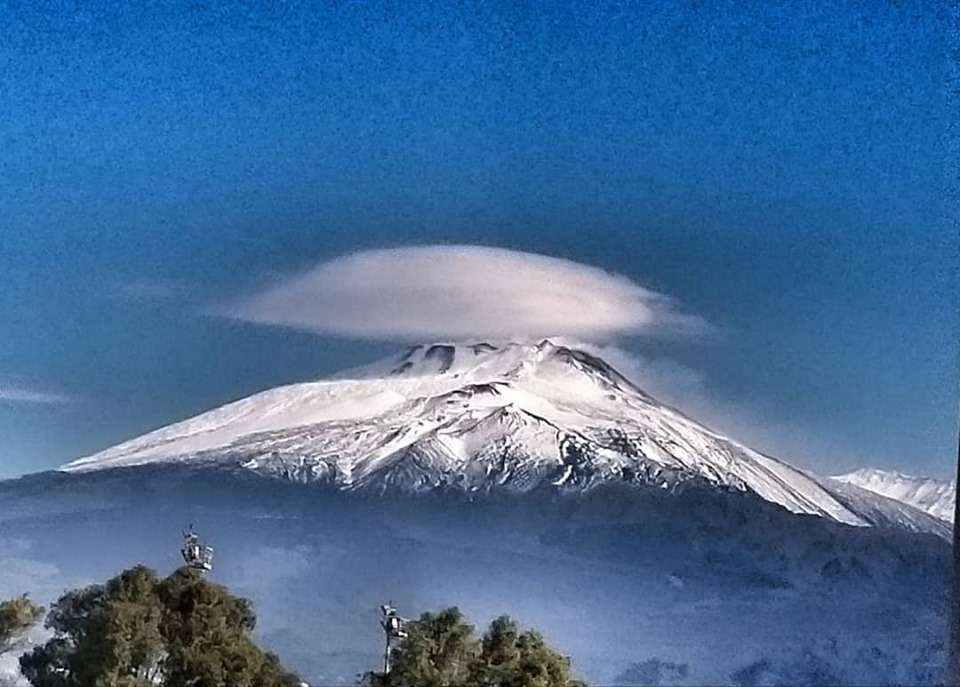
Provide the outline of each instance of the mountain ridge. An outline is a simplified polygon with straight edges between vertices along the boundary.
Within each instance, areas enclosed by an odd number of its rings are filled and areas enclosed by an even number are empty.
[[[942,520],[953,523],[956,497],[956,482],[912,475],[894,470],[886,470],[875,468],[862,468],[851,472],[835,476],[832,479],[851,484],[912,506]]]
[[[564,492],[586,491],[607,482],[653,486],[670,491],[693,481],[735,491],[748,491],[798,514],[816,515],[851,525],[900,527],[948,536],[949,526],[923,512],[855,485],[837,483],[748,448],[653,398],[602,359],[586,351],[545,340],[535,343],[445,343],[414,346],[401,354],[327,379],[269,389],[67,464],[62,470],[74,472],[174,461],[197,465],[223,464],[298,481],[328,483],[345,490],[402,491],[455,488],[474,494],[500,489],[523,492],[545,484]]]

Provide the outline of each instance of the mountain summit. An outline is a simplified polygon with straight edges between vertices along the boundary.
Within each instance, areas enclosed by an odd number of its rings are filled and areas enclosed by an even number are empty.
[[[583,350],[545,340],[538,343],[419,345],[396,357],[325,380],[284,386],[261,392],[65,465],[62,470],[76,472],[172,462],[194,466],[232,466],[297,481],[325,483],[344,490],[421,492],[441,488],[481,494],[501,490],[519,493],[545,487],[564,493],[588,491],[604,483],[673,490],[697,483],[735,492],[750,492],[795,513],[815,515],[851,525],[895,526],[947,536],[947,524],[916,509],[852,485],[813,475],[753,450],[711,430],[648,395],[603,360]]]

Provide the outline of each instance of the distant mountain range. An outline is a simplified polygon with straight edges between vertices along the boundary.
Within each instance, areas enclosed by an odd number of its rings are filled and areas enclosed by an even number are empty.
[[[846,474],[835,476],[833,479],[860,487],[917,508],[945,521],[953,523],[956,497],[956,482],[908,475],[895,471],[890,471],[871,468],[864,468]]]

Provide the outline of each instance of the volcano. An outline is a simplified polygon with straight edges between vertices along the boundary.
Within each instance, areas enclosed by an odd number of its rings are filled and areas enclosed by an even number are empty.
[[[814,515],[851,525],[901,527],[949,536],[949,526],[918,509],[856,486],[812,474],[753,450],[706,427],[648,395],[603,360],[583,350],[543,341],[537,344],[417,345],[401,355],[329,380],[296,384],[264,391],[63,466],[68,473],[171,462],[193,466],[232,466],[297,481],[330,484],[340,489],[413,492],[440,489],[462,490],[467,493],[522,492],[548,487],[563,493],[586,492],[602,484],[636,485],[674,491],[694,483],[752,493],[791,512]]]
[[[103,579],[139,562],[165,573],[179,565],[180,531],[192,522],[217,551],[211,577],[254,601],[260,639],[313,685],[347,685],[382,661],[378,607],[389,599],[407,616],[456,604],[480,624],[507,612],[570,655],[579,674],[594,685],[936,684],[943,676],[951,523],[847,480],[824,477],[751,449],[654,398],[590,351],[546,340],[534,343],[440,343],[415,346],[394,357],[326,379],[269,389],[52,470],[0,483],[0,598],[27,592],[46,604],[67,588]]]

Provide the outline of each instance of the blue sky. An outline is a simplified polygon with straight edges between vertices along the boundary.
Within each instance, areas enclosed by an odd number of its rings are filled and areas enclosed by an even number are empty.
[[[210,315],[211,309],[286,275],[359,250],[440,244],[476,244],[544,254],[606,269],[670,297],[717,330],[708,337],[622,335],[613,343],[650,366],[666,388],[675,383],[691,412],[797,464],[832,473],[865,464],[949,477],[955,464],[958,400],[958,243],[950,171],[949,14],[946,2],[799,2],[603,3],[216,3],[116,7],[114,3],[3,3],[0,51],[0,467],[0,477],[41,470],[269,385],[313,377],[389,353],[397,344],[263,326]]]

